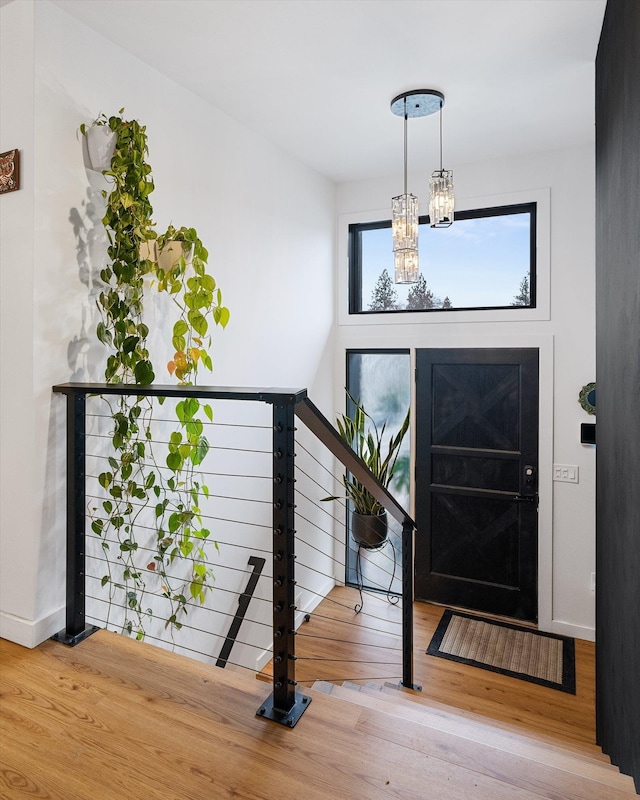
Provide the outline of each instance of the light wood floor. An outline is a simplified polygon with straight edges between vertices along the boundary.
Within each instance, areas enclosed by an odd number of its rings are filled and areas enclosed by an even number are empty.
[[[563,692],[477,668],[426,655],[426,650],[444,610],[438,606],[418,602],[414,604],[414,681],[422,686],[422,694],[426,697],[451,706],[570,741],[595,744],[595,645],[591,642],[576,639],[576,695]],[[374,643],[399,648],[399,639],[390,634],[399,632],[400,610],[378,595],[365,595],[364,612],[355,615],[353,607],[358,595],[354,589],[338,586],[301,627],[296,638],[296,679],[353,680],[377,679],[399,680],[401,658],[398,650],[381,651],[365,645]],[[362,659],[361,664],[341,660],[329,661],[324,659]],[[366,661],[391,661],[390,667]],[[359,644],[342,644],[344,638]]]
[[[5,800],[232,800],[541,800],[626,800],[634,796],[630,782],[609,765],[584,753],[530,742],[513,731],[496,730],[485,722],[417,704],[394,688],[370,698],[365,692],[352,692],[353,701],[308,689],[312,701],[296,728],[288,729],[255,715],[270,689],[252,676],[222,670],[101,630],[73,649],[49,640],[31,651],[0,639],[0,799]],[[438,680],[443,689],[477,695],[464,677]],[[489,697],[503,691],[503,705],[519,692],[489,683],[485,692]],[[535,694],[523,707],[543,704]],[[551,706],[561,693],[555,691],[546,701]],[[349,690],[338,686],[334,691],[347,695]]]

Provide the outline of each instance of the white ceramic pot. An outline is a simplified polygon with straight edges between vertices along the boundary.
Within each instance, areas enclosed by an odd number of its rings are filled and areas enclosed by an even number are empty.
[[[89,164],[88,167],[100,173],[111,168],[111,161],[116,145],[116,133],[110,129],[107,125],[93,125],[87,129],[85,134]]]

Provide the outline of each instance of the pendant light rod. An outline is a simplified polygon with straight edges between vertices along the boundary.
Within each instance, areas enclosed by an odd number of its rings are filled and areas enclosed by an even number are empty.
[[[441,105],[439,115],[439,121],[440,143],[440,171],[442,171],[443,167],[442,143],[443,139],[442,134],[442,107]]]
[[[407,175],[408,151],[408,120],[406,112],[406,98],[405,101],[404,128],[404,194],[407,195],[407,184],[408,186]]]

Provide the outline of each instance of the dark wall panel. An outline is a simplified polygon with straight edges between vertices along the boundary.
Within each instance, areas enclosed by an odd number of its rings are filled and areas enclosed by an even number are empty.
[[[597,685],[597,726],[599,743],[623,772],[633,775],[640,789],[640,0],[608,0],[596,63],[596,166],[597,428],[597,582],[596,621]]]

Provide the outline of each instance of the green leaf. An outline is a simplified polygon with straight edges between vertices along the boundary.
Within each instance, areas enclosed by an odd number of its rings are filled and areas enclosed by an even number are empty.
[[[189,420],[192,419],[199,409],[200,403],[197,398],[190,397],[185,399],[184,403],[184,407],[185,419]]]
[[[205,414],[211,423],[213,420],[213,412],[212,408],[208,403],[203,406]]]
[[[181,468],[183,463],[183,459],[179,453],[175,452],[176,453],[169,453],[166,459],[166,463],[169,468],[170,469],[175,472],[179,471]]]
[[[104,575],[102,579],[101,580],[101,586],[103,587],[108,583],[110,579],[109,575]]]
[[[134,375],[137,384],[148,385],[152,383],[155,377],[151,363],[147,360],[142,360],[137,363],[134,368]]]
[[[229,321],[230,315],[228,308],[219,306],[214,309],[214,321],[222,327],[225,328]]]
[[[197,419],[187,422],[186,426],[186,430],[188,435],[190,439],[197,438],[202,434],[203,426],[202,422],[200,420]]]
[[[173,331],[173,336],[184,336],[188,331],[188,325],[184,320],[180,319],[174,324]]]
[[[192,449],[190,457],[191,461],[194,466],[197,466],[202,463],[208,452],[209,448],[209,444],[206,437],[202,436],[195,448]]]
[[[127,539],[120,543],[120,550],[124,552],[136,551],[138,548],[138,544],[130,539]]]
[[[183,352],[186,347],[186,340],[184,336],[178,335],[174,335],[172,338],[172,346],[176,352]]]
[[[201,336],[205,336],[208,329],[208,324],[201,312],[195,309],[191,309],[188,314],[188,318],[189,322],[195,331]]]
[[[190,555],[193,550],[194,546],[193,542],[189,540],[180,543],[180,551],[183,557],[186,558]]]
[[[132,336],[127,337],[124,341],[122,347],[123,352],[130,353],[134,351],[140,340],[138,336]]]
[[[111,340],[111,334],[106,328],[103,322],[99,322],[97,326],[96,331],[97,337],[101,343],[106,344],[110,344]]]

